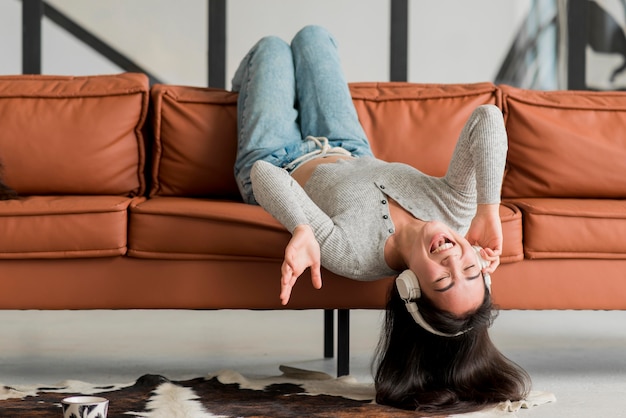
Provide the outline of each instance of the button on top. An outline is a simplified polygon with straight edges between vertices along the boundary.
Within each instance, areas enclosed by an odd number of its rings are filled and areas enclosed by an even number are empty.
[[[384,198],[381,202],[381,204],[385,205],[386,203],[387,205],[387,202]]]
[[[388,215],[383,215],[383,219],[388,219]]]
[[[382,189],[385,189],[385,186],[383,185],[378,186]]]

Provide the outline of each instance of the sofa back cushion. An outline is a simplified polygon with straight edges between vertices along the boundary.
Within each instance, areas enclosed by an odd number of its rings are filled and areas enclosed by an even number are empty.
[[[147,77],[142,74],[125,73],[116,75],[78,77],[60,76],[0,76],[0,160],[4,166],[4,178],[6,183],[21,195],[89,194],[94,195],[135,195],[143,193],[145,186],[143,171],[145,161],[142,129],[147,115],[149,86]]]
[[[154,114],[152,119],[154,140],[153,149],[152,183],[149,196],[176,196],[240,198],[233,171],[237,140],[237,94],[218,89],[165,85],[159,84],[153,86],[151,92]]]
[[[430,175],[443,176],[446,171],[459,135],[465,123],[474,109],[483,104],[500,105],[500,95],[495,85],[491,83],[453,84],[425,84],[387,82],[383,83],[359,83],[351,84],[351,91],[361,123],[370,141],[375,156],[383,160],[407,163]]]
[[[154,142],[151,196],[195,196],[240,198],[233,174],[237,136],[237,94],[217,89],[164,85],[154,85],[152,89]],[[375,155],[381,159],[409,163],[432,175],[444,175],[459,134],[471,112],[480,104],[499,104],[497,87],[490,83],[438,85],[389,83],[351,83],[350,88],[359,118],[371,143]]]
[[[509,142],[507,169],[503,186],[503,196],[511,198],[520,197],[620,198],[626,198],[626,107],[626,92],[544,91],[524,90],[502,85],[504,108]]]

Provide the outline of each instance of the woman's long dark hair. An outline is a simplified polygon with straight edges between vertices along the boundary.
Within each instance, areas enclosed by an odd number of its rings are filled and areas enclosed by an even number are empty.
[[[377,403],[404,409],[443,413],[461,413],[479,410],[488,405],[508,400],[514,401],[524,399],[530,390],[530,377],[522,368],[507,358],[495,347],[488,334],[488,329],[497,315],[487,290],[482,305],[474,312],[461,318],[438,309],[423,296],[416,301],[421,314],[432,327],[443,332],[454,334],[462,330],[470,330],[457,337],[443,337],[432,334],[417,325],[406,309],[404,301],[400,298],[394,283],[390,291],[383,330],[374,361],[376,396]]]
[[[4,200],[15,199],[17,198],[17,193],[12,189],[5,185],[2,179],[3,170],[3,166],[0,162],[0,200]]]

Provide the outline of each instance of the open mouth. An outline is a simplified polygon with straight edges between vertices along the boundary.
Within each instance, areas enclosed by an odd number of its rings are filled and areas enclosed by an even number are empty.
[[[454,247],[455,243],[444,235],[437,235],[433,240],[430,247],[430,254],[437,254],[447,250]]]

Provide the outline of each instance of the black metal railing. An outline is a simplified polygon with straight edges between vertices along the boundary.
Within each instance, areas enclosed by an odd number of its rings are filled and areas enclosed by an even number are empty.
[[[531,11],[519,31],[493,82],[528,88],[542,88],[542,83],[537,79],[545,75],[546,67],[555,67],[553,78],[564,76],[564,80],[557,80],[560,86],[570,89],[587,89],[586,81],[587,65],[585,50],[588,46],[601,52],[605,49],[612,53],[622,54],[626,67],[626,39],[623,29],[611,24],[611,17],[601,11],[592,0],[572,0],[557,3],[561,5],[557,12],[566,16],[551,15],[546,0],[534,0]],[[124,71],[145,73],[152,83],[164,82],[149,71],[44,0],[17,0],[22,2],[22,73],[27,74],[39,74],[42,70],[42,17],[47,18],[64,30]],[[208,48],[207,85],[211,87],[226,88],[226,24],[227,0],[207,0],[208,8],[207,26]],[[389,0],[390,10],[390,32],[389,81],[408,81],[408,62],[409,0]],[[552,36],[557,43],[546,47],[546,39]],[[553,48],[552,56],[546,53],[545,48]],[[566,31],[560,30],[559,25],[567,25]],[[557,66],[565,67],[558,74]],[[545,60],[556,61],[546,64]]]
[[[152,83],[161,83],[159,79],[144,68],[60,11],[43,0],[22,0],[22,74],[40,74],[42,67],[41,63],[42,59],[42,20],[44,16],[107,59],[124,71],[145,73]]]
[[[104,57],[125,71],[140,72],[147,74],[152,84],[162,82],[156,76],[60,11],[44,0],[22,0],[22,5],[22,72],[26,74],[40,74],[42,67],[41,63],[42,49],[42,20],[44,16]],[[226,82],[226,18],[227,0],[208,0],[208,10],[207,30],[208,38],[208,72],[207,81],[209,87],[225,88]],[[395,81],[407,81],[408,31],[408,0],[390,0],[391,13],[390,54],[390,80]]]
[[[208,0],[208,67],[208,86],[219,88],[226,88],[226,0]]]

